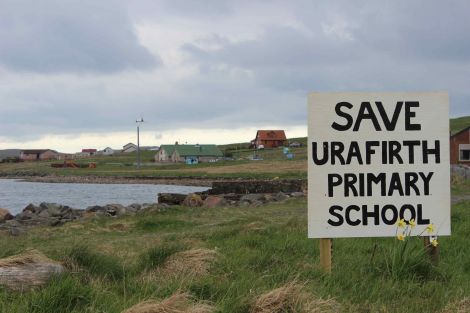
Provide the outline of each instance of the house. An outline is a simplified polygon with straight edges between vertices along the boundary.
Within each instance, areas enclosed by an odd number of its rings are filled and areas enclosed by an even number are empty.
[[[223,158],[223,154],[221,150],[215,145],[211,144],[199,145],[200,144],[192,145],[185,144],[183,145],[176,144],[174,145],[164,145],[160,146],[160,149],[156,155],[155,153],[155,162],[182,162],[188,164],[195,164],[203,162],[214,162],[219,160]]]
[[[470,165],[470,126],[469,126],[450,136],[450,164],[465,164]]]
[[[128,153],[137,151],[137,145],[136,145],[132,143],[127,143],[129,144],[124,145],[122,151],[124,153]]]
[[[59,155],[57,151],[49,149],[33,149],[29,150],[21,150],[20,155],[20,159],[24,161],[29,161],[48,160],[53,160],[58,159]]]
[[[109,147],[107,147],[101,151],[100,152],[101,155],[112,155],[117,151],[119,151],[114,149],[113,149]]]
[[[256,149],[267,148],[272,148],[281,147],[287,145],[288,143],[284,130],[258,130],[255,139],[251,141],[251,147]]]
[[[97,153],[97,149],[82,149],[81,154],[81,156],[88,157],[95,155]]]

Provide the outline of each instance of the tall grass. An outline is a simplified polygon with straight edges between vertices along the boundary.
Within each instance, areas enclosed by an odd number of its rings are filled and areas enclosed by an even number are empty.
[[[430,312],[440,313],[449,303],[462,300],[470,295],[470,264],[468,239],[470,235],[470,202],[461,202],[452,207],[452,236],[439,238],[441,253],[440,264],[432,266],[421,253],[422,243],[417,240],[408,247],[417,252],[404,261],[399,258],[393,261],[393,253],[400,244],[393,238],[335,239],[333,245],[333,272],[329,275],[323,273],[319,266],[318,240],[307,239],[306,199],[294,199],[287,202],[256,207],[180,210],[120,218],[120,222],[128,225],[129,231],[125,234],[113,230],[114,219],[84,222],[78,230],[73,223],[57,228],[32,230],[19,238],[0,237],[0,251],[7,251],[6,256],[14,252],[16,247],[28,247],[35,248],[57,259],[61,256],[74,268],[69,274],[55,278],[45,287],[29,292],[20,293],[0,289],[0,312],[120,312],[144,300],[152,299],[159,301],[179,291],[188,292],[197,300],[208,301],[216,307],[218,312],[237,313],[250,312],[259,297],[294,281],[302,284],[304,292],[316,299],[334,299],[341,304],[343,312],[405,312],[409,313]],[[218,257],[206,274],[189,278],[177,276],[169,278],[157,275],[145,280],[155,269],[162,268],[175,253],[195,248],[217,250]],[[147,226],[156,221],[168,221],[172,227]],[[76,245],[77,240],[89,245]]]

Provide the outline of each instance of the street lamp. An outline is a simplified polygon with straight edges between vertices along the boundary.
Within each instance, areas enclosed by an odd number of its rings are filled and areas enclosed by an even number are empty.
[[[144,121],[142,117],[141,116],[141,120],[136,120],[137,126],[137,168],[140,169],[141,162],[140,153],[140,140],[139,135],[140,137],[139,130],[140,126]]]

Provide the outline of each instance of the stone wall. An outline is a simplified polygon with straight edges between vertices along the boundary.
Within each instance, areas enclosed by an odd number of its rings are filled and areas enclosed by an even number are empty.
[[[213,182],[212,187],[209,191],[209,194],[215,195],[220,194],[232,194],[230,193],[239,194],[276,193],[281,192],[286,193],[299,192],[303,192],[307,190],[307,181],[302,179],[296,179],[294,180],[256,180],[234,181],[225,181]]]

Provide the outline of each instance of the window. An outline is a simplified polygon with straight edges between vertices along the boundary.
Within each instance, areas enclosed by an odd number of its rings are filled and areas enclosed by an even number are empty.
[[[459,161],[470,161],[470,144],[460,144],[459,147]]]

